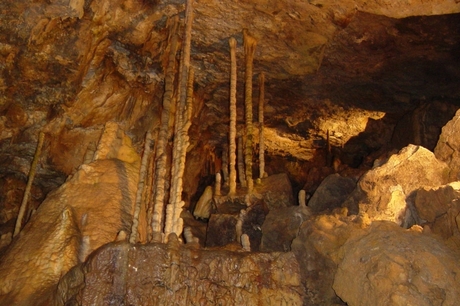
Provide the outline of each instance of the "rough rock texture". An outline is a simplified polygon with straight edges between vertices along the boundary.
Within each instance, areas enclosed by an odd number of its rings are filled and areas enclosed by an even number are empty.
[[[115,240],[119,231],[130,232],[132,219],[132,213],[137,185],[139,166],[139,158],[126,141],[126,136],[110,123],[105,135],[101,140],[96,161],[84,165],[57,190],[49,194],[30,221],[13,241],[0,260],[0,294],[0,305],[38,305],[52,293],[60,277],[80,261],[84,261],[91,252],[102,245]],[[118,156],[123,159],[114,159]]]
[[[56,300],[71,305],[278,305],[302,305],[302,292],[300,284],[299,267],[293,253],[255,253],[201,250],[172,244],[131,245],[126,243],[117,243],[105,246],[96,252],[87,263],[74,268],[60,282]]]
[[[439,138],[439,140],[434,151],[437,158],[447,163],[451,170],[450,177],[450,181],[455,181],[460,180],[460,137],[458,136],[458,132],[460,128],[459,117],[460,119],[460,110],[458,110],[453,119],[448,122],[442,129],[442,132]]]
[[[361,212],[366,212],[372,220],[387,220],[395,222],[401,225],[409,225],[405,223],[413,223],[410,213],[411,206],[413,203],[414,191],[421,187],[433,187],[444,184],[448,182],[449,169],[445,163],[437,160],[433,153],[426,149],[419,146],[409,145],[401,150],[398,154],[394,154],[383,164],[374,168],[363,175],[358,182],[357,187],[344,204],[353,213]]]
[[[418,190],[415,199],[414,204],[417,214],[420,219],[420,225],[424,226],[428,226],[430,231],[446,239],[456,236],[457,239],[460,238],[460,205],[459,201],[460,197],[460,182],[453,182],[446,185],[435,188],[423,188]]]
[[[340,299],[333,290],[332,286],[337,267],[341,260],[340,247],[360,229],[367,226],[370,221],[365,215],[359,217],[346,215],[346,209],[335,214],[327,215],[312,216],[301,225],[297,237],[293,240],[291,248],[296,257],[299,262],[303,286],[305,287],[306,295],[304,301],[304,305],[327,305],[342,304]]]
[[[263,252],[287,252],[291,250],[291,244],[293,240],[298,235],[299,228],[303,221],[307,220],[311,213],[311,212],[306,206],[291,206],[291,207],[275,209],[270,211],[266,217],[261,229],[262,233],[262,237],[260,249]]]
[[[279,173],[281,174],[272,175],[268,177],[261,180],[261,184],[255,185],[255,194],[261,194],[262,198],[269,210],[287,206],[295,205],[296,201],[294,200],[292,188],[291,183],[287,174],[285,173]]]
[[[441,242],[434,238],[420,233],[416,231],[404,230],[394,223],[382,221],[373,223],[368,229],[353,237],[346,242],[341,251],[345,255],[337,270],[333,287],[342,300],[351,305],[455,305],[460,300],[460,269],[457,264],[460,259],[458,252],[454,252]]]
[[[261,228],[265,222],[266,216],[270,211],[275,210],[282,211],[282,208],[286,208],[291,207],[295,204],[293,196],[291,184],[288,177],[284,172],[280,174],[273,175],[263,179],[255,185],[254,193],[250,194],[246,194],[244,189],[238,190],[238,194],[233,196],[222,196],[214,198],[215,204],[215,208],[209,220],[207,228],[206,246],[210,247],[219,246],[224,246],[232,242],[239,241],[241,235],[245,234],[249,236],[252,251],[258,251],[262,240],[262,233]],[[241,223],[237,226],[238,219]]]
[[[231,1],[197,0],[193,2],[195,17],[192,36],[192,64],[196,72],[196,88],[190,139],[191,145],[187,163],[184,190],[191,198],[195,193],[205,161],[202,157],[207,146],[220,153],[227,140],[229,59],[228,38],[235,37],[238,42],[237,56],[240,76],[243,59],[242,31],[245,27],[257,40],[254,68],[256,74],[266,72],[266,145],[268,155],[288,157],[293,163],[312,160],[323,152],[328,129],[332,146],[347,153],[353,162],[386,145],[391,138],[393,127],[405,113],[409,114],[422,105],[458,105],[459,62],[456,56],[460,39],[458,15],[427,16],[460,12],[460,4],[453,1],[366,1],[358,0],[336,1]],[[7,1],[0,2],[0,164],[0,183],[14,179],[21,181],[7,190],[11,194],[24,183],[39,130],[44,126],[52,126],[35,186],[42,195],[34,205],[38,206],[48,192],[55,189],[82,164],[86,150],[99,137],[102,125],[109,120],[118,121],[131,133],[136,147],[141,148],[146,129],[158,127],[164,86],[164,72],[167,65],[168,43],[175,16],[183,16],[183,1],[98,0],[80,1]],[[428,119],[420,120],[419,125],[428,127],[432,121],[440,122],[437,111],[432,111]],[[21,200],[15,195],[13,202],[1,197],[0,204],[16,206]],[[238,103],[238,122],[242,122],[243,106]],[[243,85],[239,78],[238,98],[241,102]],[[307,182],[301,177],[296,183],[302,186]],[[8,218],[16,211],[11,208]],[[266,168],[271,168],[269,157]]]
[[[321,183],[316,190],[308,202],[308,207],[314,212],[319,212],[323,211],[327,209],[333,209],[337,207],[341,207],[342,204],[356,187],[356,182],[353,178],[347,177],[343,177],[338,174],[333,174],[326,177]]]
[[[236,230],[236,226],[238,215],[234,214],[212,214],[209,220],[207,228],[206,242],[205,244],[207,247],[224,246],[233,242],[237,240]]]

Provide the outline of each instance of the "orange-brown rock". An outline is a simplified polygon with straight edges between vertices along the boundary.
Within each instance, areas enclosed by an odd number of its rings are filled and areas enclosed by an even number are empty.
[[[115,240],[119,232],[130,233],[133,209],[136,192],[139,167],[139,158],[132,150],[126,136],[113,124],[108,124],[96,153],[96,161],[84,165],[57,190],[49,194],[30,221],[13,241],[0,260],[0,272],[3,276],[0,280],[0,305],[39,305],[46,302],[54,290],[59,278],[79,262],[84,261],[91,252],[103,245]]]
[[[259,253],[201,250],[178,245],[164,244],[132,245],[125,243],[117,243],[105,246],[96,252],[87,262],[72,269],[60,282],[56,300],[63,304],[72,302],[78,305],[104,305],[108,304],[125,305],[260,305],[302,305],[302,290],[300,284],[299,267],[293,253]]]
[[[333,288],[343,301],[350,305],[455,305],[460,298],[460,269],[457,264],[460,259],[458,251],[452,251],[442,242],[430,236],[415,231],[402,229],[396,223],[385,221],[374,222],[368,229],[363,230],[345,243],[341,251],[344,255],[343,260],[339,265],[335,276]]]

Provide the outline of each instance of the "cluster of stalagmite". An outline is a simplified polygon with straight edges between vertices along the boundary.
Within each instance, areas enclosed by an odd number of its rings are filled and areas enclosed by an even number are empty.
[[[248,193],[252,193],[254,188],[252,168],[253,150],[253,129],[252,94],[253,62],[255,49],[257,42],[255,38],[249,35],[246,29],[243,32],[244,43],[245,63],[245,124],[244,133],[236,134],[236,91],[237,77],[236,54],[236,39],[232,37],[229,40],[231,65],[230,80],[230,114],[229,141],[228,152],[225,145],[222,154],[222,160],[228,154],[229,158],[228,166],[229,168],[229,195],[234,195],[236,192],[236,178],[238,174],[239,181],[242,187],[247,187]],[[259,77],[259,112],[258,110],[260,134],[259,135],[259,178],[263,178],[265,174],[263,123],[264,97],[264,88],[265,76],[262,72]],[[227,163],[223,164],[225,174]],[[238,172],[236,170],[236,165],[238,168]]]
[[[152,141],[152,130],[147,133],[146,140],[139,177],[139,183],[133,220],[132,231],[130,238],[131,244],[139,241],[137,236],[138,232],[139,214],[143,202],[150,201],[147,210],[147,222],[149,230],[148,241],[157,242],[167,242],[169,236],[172,232],[178,237],[182,234],[183,226],[183,221],[180,216],[184,202],[181,198],[183,186],[183,178],[187,148],[189,144],[188,131],[191,124],[193,97],[193,88],[194,72],[190,65],[191,32],[193,20],[193,0],[187,0],[186,4],[184,40],[182,46],[179,70],[179,79],[175,88],[176,62],[176,56],[178,45],[178,38],[177,31],[179,22],[177,16],[173,19],[170,27],[169,46],[169,54],[165,76],[165,92],[163,98],[163,107],[161,115],[161,123],[158,133],[154,156],[154,161],[150,166],[150,149]],[[172,136],[174,140],[172,151],[171,165],[168,165],[168,141]],[[144,191],[145,181],[152,186],[152,190]],[[168,174],[166,169],[171,169],[171,181],[168,185],[167,179]],[[174,122],[174,131],[172,131],[171,122]],[[165,187],[169,185],[169,195]],[[165,209],[166,200],[168,203]]]

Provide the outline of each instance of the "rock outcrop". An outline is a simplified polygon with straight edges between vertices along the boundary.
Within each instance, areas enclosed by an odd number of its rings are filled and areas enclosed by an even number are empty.
[[[414,216],[410,215],[413,208],[413,199],[418,188],[425,187],[435,187],[447,183],[449,179],[449,167],[443,162],[438,160],[431,151],[419,146],[409,145],[396,154],[392,155],[385,163],[372,169],[363,175],[358,182],[357,187],[344,204],[353,213],[366,212],[372,220],[385,220],[392,221],[404,226],[408,226],[415,223]]]
[[[460,110],[458,110],[453,119],[448,122],[443,128],[437,144],[434,150],[434,152],[437,158],[447,163],[450,169],[450,181],[456,181],[460,180],[460,137],[458,137],[458,132],[460,129]]]
[[[177,240],[169,239],[168,244],[131,245],[126,243],[110,244],[100,249],[84,264],[73,268],[60,282],[56,300],[62,304],[83,305],[243,305],[302,305],[302,292],[300,281],[299,267],[293,253],[257,253],[201,250],[180,245]]]
[[[139,172],[139,158],[130,145],[129,139],[114,123],[109,123],[101,139],[94,162],[84,165],[57,190],[51,193],[41,205],[21,232],[16,236],[0,261],[0,305],[39,305],[49,299],[60,277],[75,265],[85,260],[91,252],[103,245],[115,240],[119,232],[130,234],[133,209]]]

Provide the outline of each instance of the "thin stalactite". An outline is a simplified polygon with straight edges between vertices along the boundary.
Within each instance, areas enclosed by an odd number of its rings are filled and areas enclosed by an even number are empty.
[[[173,160],[171,170],[171,184],[169,202],[168,207],[170,204],[172,208],[167,210],[167,214],[164,232],[165,232],[164,238],[167,240],[170,232],[175,232],[179,238],[182,232],[180,217],[180,212],[183,205],[181,198],[182,189],[183,171],[181,168],[181,163],[182,157],[185,161],[187,143],[188,141],[187,137],[188,127],[186,127],[187,115],[187,111],[186,107],[189,82],[190,63],[191,33],[193,21],[193,0],[187,0],[186,4],[185,21],[185,30],[183,48],[181,54],[181,61],[179,71],[179,83],[177,91],[178,100],[176,106],[173,152]],[[168,213],[172,214],[169,217]]]
[[[32,185],[36,172],[37,166],[41,153],[45,136],[45,133],[41,131],[39,134],[36,149],[29,173],[29,176],[24,193],[23,199],[20,207],[14,231],[13,236],[14,237],[19,234],[22,226],[22,221],[26,210],[29,197]]]
[[[245,148],[244,152],[245,156],[245,173],[248,191],[248,193],[252,193],[253,189],[252,161],[253,153],[253,126],[252,95],[253,60],[256,44],[256,39],[250,36],[245,28],[243,32],[244,39],[245,61],[246,66],[245,69],[245,120],[246,130],[245,128],[246,135]]]
[[[163,242],[162,232],[163,216],[164,212],[166,167],[167,157],[167,143],[169,124],[173,97],[176,61],[177,41],[177,35],[173,34],[172,37],[167,71],[165,81],[165,93],[163,99],[163,109],[161,117],[161,124],[156,149],[156,172],[154,186],[153,215],[152,213],[152,242]]]
[[[153,143],[152,135],[149,130],[146,135],[145,140],[144,150],[141,162],[141,165],[139,173],[139,178],[137,192],[136,194],[135,207],[133,216],[133,220],[131,232],[129,239],[129,242],[133,244],[137,242],[138,238],[139,214],[140,216],[142,197],[143,199],[144,188],[148,170],[148,166],[151,147],[152,141]]]
[[[264,153],[265,149],[264,138],[264,106],[265,92],[264,94],[265,86],[265,74],[262,72],[259,76],[259,114],[258,118],[259,122],[259,178],[262,179],[265,175],[265,157]]]
[[[229,140],[229,195],[233,195],[236,194],[236,90],[237,76],[236,53],[236,39],[232,37],[229,40],[231,60],[231,66],[230,89],[230,117]]]

